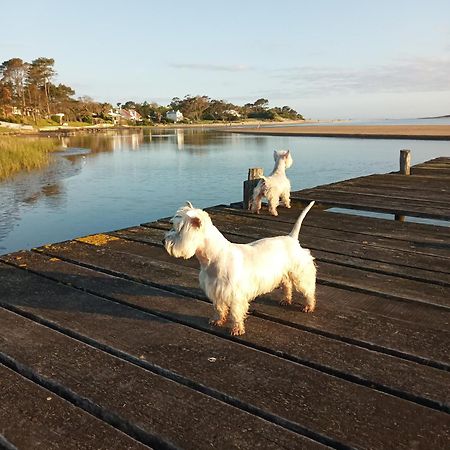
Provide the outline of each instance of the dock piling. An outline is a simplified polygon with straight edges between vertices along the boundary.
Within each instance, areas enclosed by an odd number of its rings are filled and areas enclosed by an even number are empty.
[[[250,168],[248,171],[248,179],[244,181],[243,186],[243,209],[248,209],[251,196],[253,195],[253,191],[259,181],[263,176],[263,168]]]
[[[409,149],[404,149],[400,150],[400,174],[406,175],[410,176],[411,157],[411,153]],[[395,214],[395,220],[400,222],[404,222],[405,220],[405,216],[403,215]]]
[[[411,157],[411,153],[409,149],[404,149],[400,150],[400,174],[406,175],[410,175]]]

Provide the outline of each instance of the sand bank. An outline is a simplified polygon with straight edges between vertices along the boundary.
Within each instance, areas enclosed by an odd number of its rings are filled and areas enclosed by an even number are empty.
[[[450,140],[450,125],[368,125],[364,126],[350,125],[316,125],[294,126],[279,126],[245,127],[228,127],[222,131],[239,133],[273,135],[288,136],[310,136],[360,138],[408,139],[449,140]]]

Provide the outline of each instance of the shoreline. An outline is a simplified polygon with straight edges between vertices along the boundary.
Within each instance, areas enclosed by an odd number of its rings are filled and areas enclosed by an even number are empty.
[[[318,125],[311,126],[307,125],[283,127],[284,126],[244,127],[229,127],[224,131],[232,133],[261,135],[282,136],[299,136],[322,137],[336,137],[370,139],[392,139],[437,140],[450,140],[450,125],[366,125],[362,126],[354,125]]]

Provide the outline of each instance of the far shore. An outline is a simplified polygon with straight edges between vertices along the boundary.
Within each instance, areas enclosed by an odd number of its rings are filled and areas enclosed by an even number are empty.
[[[306,136],[329,137],[364,138],[393,139],[412,139],[435,140],[450,140],[450,125],[367,125],[363,126],[353,125],[319,125],[289,126],[277,126],[245,127],[234,126],[228,127],[223,131],[236,133],[266,135],[279,136]]]
[[[251,120],[240,122],[227,122],[184,124],[179,123],[163,124],[157,124],[148,126],[128,125],[96,125],[73,127],[62,126],[44,127],[37,129],[1,129],[0,134],[39,136],[53,136],[70,135],[82,133],[93,133],[126,130],[137,130],[145,128],[156,129],[192,128],[214,130],[235,133],[278,136],[302,136],[325,137],[360,138],[387,139],[441,140],[450,140],[450,125],[393,125],[389,124],[381,125],[359,125],[341,124],[345,121],[336,120],[331,126],[329,121],[325,124],[317,120],[303,120],[276,122],[270,122]]]

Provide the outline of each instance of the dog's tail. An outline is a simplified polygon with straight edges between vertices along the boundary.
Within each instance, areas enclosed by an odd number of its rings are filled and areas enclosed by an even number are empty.
[[[292,230],[289,234],[289,236],[295,239],[298,239],[301,226],[302,223],[306,215],[313,206],[315,202],[316,201],[313,201],[309,203],[309,204],[302,212],[298,219],[297,220]]]

